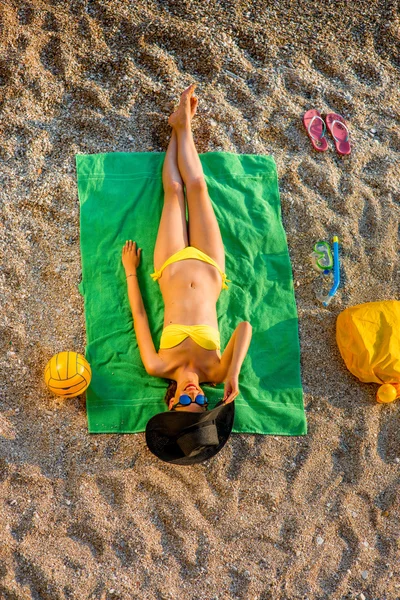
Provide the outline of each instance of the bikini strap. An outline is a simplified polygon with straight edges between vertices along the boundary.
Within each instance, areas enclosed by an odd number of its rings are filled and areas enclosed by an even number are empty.
[[[150,274],[150,277],[154,280],[152,281],[156,281],[161,277],[162,271],[163,270],[158,270],[160,271],[155,271],[154,273]]]
[[[230,282],[232,281],[228,279],[226,273],[222,273],[222,271],[221,270],[222,280],[222,289],[229,289],[227,285],[226,286],[226,282]]]

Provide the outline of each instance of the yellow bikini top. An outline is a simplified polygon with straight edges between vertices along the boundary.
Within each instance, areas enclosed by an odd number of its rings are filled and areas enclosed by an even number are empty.
[[[160,345],[160,349],[166,349],[176,346],[189,337],[196,343],[202,347],[208,350],[220,349],[220,334],[218,330],[208,325],[189,325],[171,324],[164,328],[161,336]]]
[[[226,274],[222,271],[218,265],[213,259],[203,252],[195,247],[188,246],[177,252],[167,259],[160,269],[161,270],[156,271],[150,275],[155,282],[161,277],[163,271],[168,265],[182,260],[189,259],[197,259],[212,265],[217,268],[221,275],[222,279],[222,289],[229,289],[225,282],[230,282]]]

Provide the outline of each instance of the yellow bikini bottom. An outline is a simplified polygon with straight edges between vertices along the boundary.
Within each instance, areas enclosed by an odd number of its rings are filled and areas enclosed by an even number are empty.
[[[230,282],[226,274],[222,271],[217,263],[213,259],[203,252],[195,247],[187,246],[169,257],[158,271],[157,270],[150,275],[155,282],[161,277],[163,271],[168,265],[182,260],[189,259],[196,259],[210,264],[216,268],[220,272],[222,279],[222,289],[229,289],[225,282]]]
[[[160,342],[160,349],[166,349],[176,346],[189,337],[196,343],[202,347],[208,350],[220,349],[220,334],[218,330],[208,325],[186,325],[172,324],[165,327],[163,330]]]

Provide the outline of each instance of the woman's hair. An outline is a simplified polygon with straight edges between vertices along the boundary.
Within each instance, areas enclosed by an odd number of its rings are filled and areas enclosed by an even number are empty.
[[[169,402],[171,398],[175,396],[177,387],[177,382],[174,380],[169,380],[169,384],[165,395],[164,400],[168,407],[169,407]],[[216,384],[216,383],[206,382],[205,384],[215,388]]]
[[[174,380],[169,380],[169,384],[165,395],[164,400],[168,407],[169,407],[169,402],[171,398],[175,396],[176,391],[177,387],[177,382]]]

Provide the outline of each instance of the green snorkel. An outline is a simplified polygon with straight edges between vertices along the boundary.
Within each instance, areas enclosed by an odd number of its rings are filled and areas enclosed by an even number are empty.
[[[340,283],[340,272],[339,249],[339,241],[338,236],[334,235],[333,238],[333,257],[328,243],[324,241],[320,241],[315,244],[312,255],[312,260],[314,268],[327,276],[333,269],[333,283],[331,288],[327,295],[321,293],[317,294],[317,298],[321,301],[324,307],[328,306],[336,292]]]

